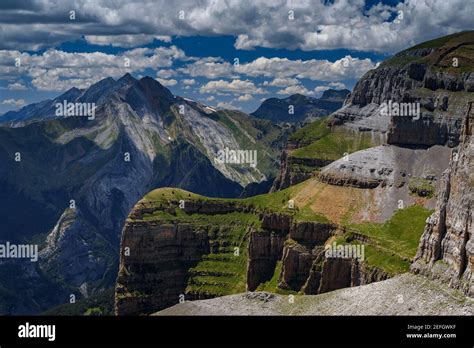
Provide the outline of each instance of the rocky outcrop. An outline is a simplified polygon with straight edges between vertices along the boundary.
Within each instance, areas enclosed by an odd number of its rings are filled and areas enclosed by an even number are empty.
[[[381,270],[369,266],[355,258],[325,257],[325,245],[337,231],[338,227],[332,223],[293,221],[290,216],[278,214],[268,214],[263,217],[262,227],[264,231],[256,231],[250,234],[247,288],[250,292],[256,290],[260,284],[270,280],[274,274],[276,262],[281,259],[281,272],[278,277],[278,288],[311,294],[317,294],[345,287],[356,286],[386,279],[390,276]]]
[[[415,273],[423,274],[440,280],[455,288],[459,289],[469,296],[474,297],[474,283],[473,279],[474,265],[473,214],[474,192],[474,140],[473,136],[474,124],[474,103],[470,103],[467,110],[461,137],[462,141],[458,148],[454,150],[449,167],[444,174],[435,212],[429,218],[421,239],[417,255],[411,269]]]
[[[279,287],[299,291],[308,276],[314,257],[312,249],[318,245],[323,245],[334,233],[337,226],[329,223],[294,221],[291,215],[270,213],[262,216],[262,231],[256,231],[250,234],[247,285],[248,291],[253,291],[262,283],[272,278],[278,260],[282,260],[282,271],[279,277]]]
[[[311,248],[317,245],[323,245],[335,232],[337,228],[335,224],[323,222],[315,222],[298,221],[297,223],[293,224],[290,230],[289,237],[293,240],[297,241],[302,244]]]
[[[251,233],[249,239],[247,274],[247,289],[252,292],[262,283],[272,278],[277,261],[281,260],[284,243],[292,227],[292,216],[284,214],[267,213],[262,216],[261,230]]]
[[[308,276],[314,257],[311,249],[295,242],[291,242],[286,244],[283,250],[282,263],[282,269],[279,280],[279,287],[285,289],[294,289],[299,290],[304,284]]]
[[[338,289],[351,286],[351,272],[353,259],[339,258],[326,258],[323,263],[320,272],[321,274],[321,278],[317,293],[322,293],[327,292]]]
[[[289,234],[292,227],[293,220],[291,215],[285,214],[271,213],[262,215],[262,229],[277,232],[281,234]]]
[[[404,145],[416,145],[431,146],[441,144],[446,144],[450,146],[455,146],[458,140],[461,118],[456,118],[447,123],[440,114],[436,117],[425,113],[417,121],[409,117],[392,117],[389,124],[387,141],[389,144]]]

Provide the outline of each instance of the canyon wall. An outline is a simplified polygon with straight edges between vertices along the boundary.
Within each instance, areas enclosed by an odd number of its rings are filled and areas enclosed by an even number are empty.
[[[338,231],[338,226],[329,222],[297,221],[290,214],[259,211],[254,206],[225,201],[187,200],[184,208],[180,211],[178,199],[159,203],[142,200],[135,206],[125,224],[122,237],[120,267],[116,288],[115,311],[117,315],[128,315],[147,314],[172,306],[182,300],[192,300],[210,298],[245,291],[253,291],[273,277],[276,271],[277,262],[281,262],[282,268],[278,278],[278,289],[309,294],[316,294],[343,287],[364,284],[384,279],[389,276],[378,270],[383,276],[374,276],[374,270],[355,259],[327,258],[324,254],[324,246]],[[259,223],[252,225],[245,221],[245,216],[253,216]],[[207,219],[217,219],[225,222],[218,224]],[[150,218],[158,213],[164,218]],[[236,245],[239,250],[238,256],[234,255]],[[208,264],[219,261],[218,267]]]

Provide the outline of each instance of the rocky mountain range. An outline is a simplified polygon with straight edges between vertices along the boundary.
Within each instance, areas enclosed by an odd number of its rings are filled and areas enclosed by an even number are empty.
[[[283,99],[276,98],[272,98],[264,100],[257,110],[250,114],[256,118],[267,119],[276,123],[281,122],[288,122],[292,123],[303,122],[309,122],[321,116],[326,116],[339,109],[342,105],[345,99],[350,92],[349,90],[338,90],[330,89],[323,92],[322,96],[319,98],[310,97],[299,94],[295,94]]]
[[[70,294],[74,294],[79,298],[112,286],[116,277],[120,236],[125,218],[133,206],[142,196],[153,188],[167,186],[179,187],[210,196],[233,197],[240,195],[246,185],[267,181],[275,175],[278,164],[276,159],[288,131],[265,120],[257,120],[239,111],[217,110],[197,102],[176,96],[154,79],[147,76],[138,80],[128,74],[117,80],[108,77],[83,90],[73,88],[57,98],[26,106],[18,111],[3,115],[0,136],[0,178],[3,193],[0,197],[0,218],[2,222],[0,241],[37,243],[41,246],[39,263],[8,260],[0,264],[0,276],[7,280],[0,288],[0,309],[5,314],[36,313],[68,301]],[[218,153],[227,149],[255,151],[258,159],[253,166],[217,161]],[[57,116],[57,104],[94,105],[94,115]]]
[[[473,268],[472,224],[473,171],[474,32],[464,32],[426,42],[398,53],[361,77],[352,92],[327,90],[321,99],[295,95],[285,99],[267,99],[252,116],[235,110],[218,110],[196,101],[176,96],[152,77],[137,79],[128,74],[117,80],[108,77],[84,89],[71,88],[61,96],[6,113],[0,120],[0,183],[3,189],[0,198],[0,242],[33,243],[40,246],[39,261],[0,260],[0,314],[34,314],[62,304],[69,307],[71,294],[88,300],[80,305],[82,315],[85,306],[115,288],[115,313],[119,315],[165,314],[229,314],[215,309],[222,305],[236,306],[236,313],[291,314],[333,314],[337,303],[346,300],[349,310],[344,314],[414,314],[472,314]],[[363,249],[362,255],[332,256],[326,252],[334,244]],[[257,161],[230,161],[228,154],[232,150],[256,153]],[[93,106],[93,114],[64,115],[69,104],[86,107]],[[297,306],[284,305],[288,294],[297,297]],[[373,301],[374,307],[361,306],[361,298]],[[433,288],[445,294],[430,298]],[[64,106],[62,116],[57,114],[59,104]],[[281,123],[300,123],[297,127]],[[439,311],[424,308],[434,305]]]
[[[472,125],[474,95],[471,85],[474,68],[474,32],[464,32],[424,43],[399,53],[362,77],[341,109],[298,130],[289,139],[271,193],[243,199],[216,199],[173,188],[158,189],[147,194],[136,204],[126,221],[122,236],[120,262],[115,298],[115,312],[119,315],[149,314],[163,310],[160,314],[229,314],[221,306],[235,306],[237,314],[256,314],[260,309],[267,314],[328,314],[341,313],[339,302],[347,303],[350,309],[343,314],[388,314],[424,314],[445,314],[444,310],[433,312],[433,305],[453,314],[472,314],[472,268],[474,264],[472,241],[473,168]],[[333,245],[364,248],[363,255],[335,256],[326,252]],[[280,295],[311,295],[297,297],[295,306]],[[447,297],[431,295],[440,289],[449,293]],[[368,299],[374,300],[371,308],[360,304]],[[399,112],[408,105],[414,106],[407,114]],[[451,65],[455,57],[458,65]]]

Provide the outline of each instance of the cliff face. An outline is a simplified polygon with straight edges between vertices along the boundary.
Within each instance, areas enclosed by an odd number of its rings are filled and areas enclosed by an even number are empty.
[[[429,83],[433,74],[429,67],[413,63],[403,68],[387,66],[379,68],[368,73],[357,83],[345,106],[334,114],[334,124],[344,124],[349,127],[363,131],[375,130],[388,134],[387,143],[392,144],[419,145],[429,146],[436,145],[444,145],[455,146],[458,142],[462,119],[462,111],[458,107],[458,99],[465,97],[465,92],[472,92],[471,80],[474,80],[470,74],[457,75],[447,73],[443,75],[444,79],[448,76],[464,88],[454,88],[448,85],[449,90],[442,82],[433,85]],[[400,103],[420,103],[420,120],[414,120],[410,117],[388,117],[381,114],[381,104],[391,102]],[[413,70],[419,71],[413,76]],[[440,75],[434,75],[440,79]]]
[[[281,259],[281,255],[286,235],[281,232],[277,232],[268,230],[250,234],[249,247],[249,256],[247,270],[247,290],[252,291],[256,290],[260,284],[271,279],[275,269],[277,261]]]
[[[180,207],[180,201],[175,200],[154,204],[146,200],[138,203],[131,212],[126,222],[122,235],[120,266],[116,289],[115,311],[117,315],[144,314],[171,306],[181,301],[209,298],[236,292],[245,291],[245,269],[247,257],[247,238],[252,228],[253,221],[243,219],[242,214],[250,209],[230,203],[209,201],[194,201],[187,199],[185,206]]]
[[[263,215],[261,230],[250,234],[247,282],[247,290],[254,291],[262,283],[270,280],[274,274],[277,261],[282,261],[282,269],[279,275],[278,288],[300,291],[310,273],[310,269],[315,259],[316,251],[324,249],[324,245],[335,232],[337,226],[330,223],[308,222],[296,221],[289,215],[271,213]]]
[[[458,288],[469,296],[474,297],[473,271],[474,267],[473,215],[474,191],[474,140],[473,136],[474,124],[474,112],[473,103],[470,103],[464,121],[461,143],[457,149],[453,150],[453,154],[448,168],[443,175],[442,186],[438,198],[436,210],[428,220],[420,242],[419,249],[411,269],[414,273],[418,273],[439,279],[453,287]]]
[[[470,31],[443,38],[438,42],[429,42],[403,51],[381,64],[378,68],[368,72],[361,78],[341,109],[334,113],[334,124],[343,124],[347,127],[363,131],[375,131],[388,134],[388,144],[429,146],[440,145],[456,146],[459,142],[463,115],[463,108],[470,92],[474,92],[473,56],[462,52],[474,42],[474,32]],[[420,118],[416,121],[411,117],[383,116],[381,112],[381,104],[390,102],[401,103],[420,103]]]
[[[124,234],[120,268],[116,293],[116,314],[121,315],[135,313],[147,313],[154,308],[163,308],[178,303],[180,294],[183,294],[186,286],[187,271],[198,262],[203,254],[209,253],[209,238],[207,229],[195,231],[191,226],[183,224],[170,225],[146,223],[127,223],[124,228]],[[125,248],[129,248],[131,254],[127,256]]]
[[[350,259],[325,258],[324,246],[337,232],[338,226],[328,221],[302,221],[295,218],[295,211],[281,212],[271,212],[264,208],[253,205],[251,200],[216,200],[173,189],[158,189],[148,195],[134,207],[125,224],[122,237],[120,265],[116,288],[115,310],[118,315],[133,315],[150,313],[173,305],[181,301],[211,298],[246,291],[254,291],[277,275],[274,291],[287,291],[314,294],[354,285],[363,284],[382,279],[371,275],[372,267],[354,264],[355,260]],[[315,277],[319,277],[322,285],[316,284]],[[341,264],[348,264],[349,273]],[[276,265],[281,263],[281,272]]]
[[[314,246],[301,244],[305,240],[296,241],[290,238],[285,245],[283,252],[282,270],[279,287],[283,289],[287,289],[304,293],[309,295],[323,293],[341,288],[358,286],[387,279],[391,276],[382,270],[370,266],[364,262],[352,257],[345,258],[337,257],[326,257],[324,245],[327,240],[322,243],[316,243]]]

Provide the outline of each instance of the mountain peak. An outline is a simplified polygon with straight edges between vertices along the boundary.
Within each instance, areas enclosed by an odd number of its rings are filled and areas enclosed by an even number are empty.
[[[73,87],[69,89],[68,90],[58,97],[55,99],[66,100],[70,101],[74,100],[81,95],[82,91],[79,89],[75,87]]]
[[[149,112],[154,113],[161,114],[167,111],[174,100],[173,94],[165,87],[152,77],[146,76],[139,80],[127,91],[126,100],[134,110],[136,110],[140,115],[146,108]]]
[[[126,73],[119,79],[116,81],[122,84],[128,84],[133,83],[137,81],[130,73]]]
[[[139,88],[146,92],[147,93],[160,94],[169,98],[173,98],[173,96],[171,92],[158,81],[155,79],[149,76],[145,76],[139,80],[138,83]]]
[[[145,83],[149,84],[149,83],[153,84],[154,83],[158,85],[162,86],[161,83],[160,83],[155,79],[149,76],[145,76],[143,77],[138,81]]]

